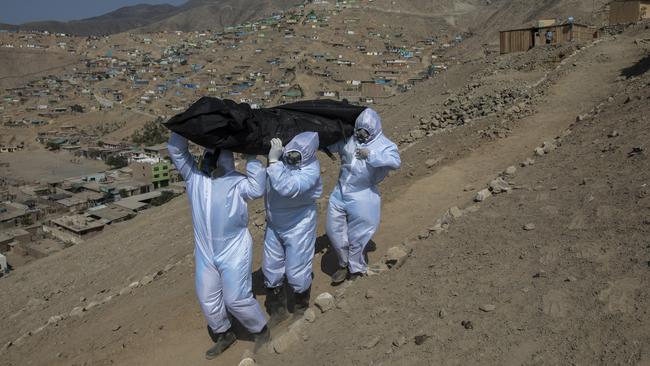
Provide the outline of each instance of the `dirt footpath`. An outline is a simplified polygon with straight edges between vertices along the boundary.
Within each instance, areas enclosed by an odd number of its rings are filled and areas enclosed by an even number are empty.
[[[303,328],[298,341],[282,354],[263,354],[256,361],[263,365],[456,365],[482,364],[501,365],[650,365],[650,309],[647,305],[650,298],[650,171],[649,141],[650,137],[650,73],[625,82],[626,88],[596,109],[597,114],[574,124],[560,139],[554,139],[548,154],[533,157],[531,148],[526,154],[536,162],[505,177],[509,184],[509,192],[490,197],[481,203],[466,202],[462,215],[452,221],[448,230],[412,243],[413,250],[403,266],[381,275],[360,280],[338,297],[336,308],[318,317],[315,324]],[[444,171],[429,178],[431,188],[435,177]]]

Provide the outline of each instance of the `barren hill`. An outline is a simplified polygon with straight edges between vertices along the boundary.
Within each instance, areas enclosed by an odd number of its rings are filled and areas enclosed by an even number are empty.
[[[164,19],[149,25],[143,27],[142,31],[151,31],[174,30],[192,31],[209,29],[214,30],[219,30],[227,26],[238,24],[271,15],[275,11],[284,10],[301,2],[294,0],[261,1],[259,0],[220,0],[216,1],[208,0],[191,0],[180,8],[178,12]]]
[[[608,36],[593,44],[539,48],[528,53],[467,61],[379,107],[387,136],[400,143],[404,167],[381,185],[384,200],[382,223],[369,256],[377,275],[364,278],[343,289],[330,287],[327,276],[333,268],[333,254],[324,235],[319,238],[315,262],[314,297],[321,292],[336,294],[336,308],[316,317],[315,324],[304,322],[277,327],[272,351],[257,356],[258,364],[415,364],[552,364],[641,364],[649,359],[644,345],[649,343],[647,241],[650,210],[648,203],[648,71],[648,29],[640,25],[614,37]],[[149,365],[200,364],[209,342],[194,294],[191,223],[184,196],[166,206],[145,212],[133,220],[115,225],[97,238],[21,268],[0,281],[0,292],[11,295],[0,310],[3,361],[10,365],[128,364]],[[432,122],[436,115],[456,106],[484,108],[499,103],[503,108],[460,126],[436,127]],[[255,239],[256,271],[259,267],[264,214],[259,201],[251,206],[251,229]],[[250,344],[243,335],[239,342],[218,360],[222,364],[236,364]],[[321,155],[327,193],[336,180],[337,165]],[[391,246],[410,254],[399,259],[401,267],[388,270],[384,264]],[[504,178],[493,185],[494,194],[481,203],[472,203],[477,191],[499,176]],[[255,292],[263,302],[259,272],[255,273]],[[501,173],[510,165],[518,168],[505,175]],[[324,199],[320,211],[322,234]]]
[[[269,15],[274,11],[283,10],[300,2],[292,0],[271,1],[267,0],[191,0],[183,5],[177,6],[166,4],[155,5],[143,4],[121,8],[101,16],[65,22],[50,21],[32,22],[19,25],[0,24],[0,29],[17,30],[29,30],[46,31],[84,36],[114,34],[139,29],[150,32],[161,31],[189,31],[211,29],[217,30],[230,25],[239,24],[254,19]]]
[[[380,185],[383,199],[382,222],[368,253],[372,275],[335,288],[328,282],[337,262],[323,229],[328,195],[337,179],[339,164],[320,154],[325,195],[319,203],[319,236],[315,255],[313,299],[324,291],[335,295],[334,307],[322,312],[315,306],[310,317],[272,328],[273,343],[255,358],[258,365],[550,365],[650,365],[649,261],[650,211],[650,134],[650,24],[638,24],[594,42],[536,47],[528,52],[503,55],[485,51],[484,43],[496,43],[499,29],[514,28],[539,18],[575,16],[578,20],[600,22],[600,2],[548,0],[540,2],[474,1],[374,0],[345,13],[347,18],[360,19],[382,32],[417,29],[427,38],[431,29],[468,30],[474,34],[454,50],[454,60],[445,71],[376,106],[383,120],[384,133],[399,145],[403,166]],[[1,279],[0,356],[3,365],[237,365],[251,344],[243,331],[237,343],[216,361],[203,360],[210,343],[194,292],[192,225],[186,196],[178,197],[165,205],[140,212],[133,220],[109,225],[105,231],[83,243],[17,268]],[[285,6],[290,2],[214,1],[193,1],[144,26],[144,30],[217,28],[233,19],[246,20]],[[45,72],[56,74],[71,61],[64,54],[8,51],[0,54],[1,78]],[[260,264],[265,221],[262,199],[249,204],[250,229],[254,239],[254,294],[264,302]],[[297,43],[306,53],[325,46],[327,39],[293,38],[263,46],[281,53]],[[132,112],[82,115],[79,119],[127,118]],[[442,123],[450,115],[463,115],[463,123]],[[296,81],[317,83],[297,69]],[[242,61],[234,51],[225,55]],[[482,190],[483,201],[474,202]]]
[[[25,30],[49,31],[51,32],[71,34],[86,36],[89,35],[99,35],[119,33],[144,26],[153,23],[177,13],[181,10],[173,5],[164,4],[158,5],[141,4],[133,6],[124,7],[100,16],[79,20],[75,20],[66,22],[50,21],[31,22],[19,25],[0,25],[0,29]]]
[[[41,75],[57,73],[72,67],[79,62],[79,58],[62,52],[55,52],[40,50],[36,50],[5,48],[0,48],[0,89],[8,88],[23,85],[28,81],[38,78]]]

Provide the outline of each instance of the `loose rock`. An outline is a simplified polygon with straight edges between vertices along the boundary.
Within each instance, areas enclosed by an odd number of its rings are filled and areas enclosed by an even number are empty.
[[[400,247],[392,247],[388,250],[387,254],[387,258],[385,263],[387,264],[389,268],[391,268],[395,266],[400,262],[404,260],[408,254],[405,250]]]
[[[372,338],[365,343],[363,347],[366,349],[371,349],[375,347],[380,341],[382,339],[378,336]]]
[[[520,164],[522,167],[526,167],[534,164],[536,162],[533,159],[529,158],[528,158]]]
[[[461,322],[461,324],[464,328],[470,330],[468,329],[473,329],[473,324],[472,322],[468,320],[465,320]]]
[[[306,322],[311,323],[315,322],[317,315],[316,311],[314,311],[314,309],[310,307],[305,312],[303,316],[303,318]]]
[[[449,209],[449,215],[454,218],[456,219],[461,217],[462,215],[462,211],[456,206],[454,206]]]
[[[141,283],[142,285],[146,285],[150,284],[153,280],[153,276],[149,275],[147,275],[142,278]]]
[[[83,307],[77,306],[79,307],[75,307],[71,310],[70,315],[72,317],[79,317],[83,315],[84,309]]]
[[[528,223],[523,226],[523,228],[524,230],[529,231],[535,230],[536,227],[535,224],[531,223]]]
[[[509,166],[504,172],[505,175],[510,176],[514,176],[517,170],[515,166]]]
[[[544,142],[543,146],[542,147],[543,151],[547,154],[556,149],[558,147],[554,144],[549,142]]]
[[[496,309],[495,305],[489,304],[482,304],[484,305],[480,305],[479,308],[482,311],[487,312],[491,312],[495,310]]]
[[[54,316],[53,316],[48,319],[48,324],[55,324],[62,320],[63,318],[62,316],[58,315]]]
[[[492,195],[491,191],[488,189],[484,189],[480,191],[475,195],[474,201],[478,202],[482,202],[483,201]]]
[[[317,307],[324,313],[329,310],[333,309],[335,306],[335,302],[334,298],[330,293],[326,292],[324,292],[317,296],[314,302]]]
[[[508,183],[502,178],[499,178],[492,180],[489,185],[489,189],[495,194],[506,192],[510,191],[511,189]]]
[[[239,366],[252,366],[256,365],[254,359],[250,358],[245,358],[240,361]]]

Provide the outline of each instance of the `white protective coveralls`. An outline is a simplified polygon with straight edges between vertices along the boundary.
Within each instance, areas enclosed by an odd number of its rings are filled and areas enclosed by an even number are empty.
[[[292,151],[301,153],[301,161],[299,165],[290,165],[281,160],[271,164],[267,169],[268,183],[266,195],[267,223],[264,246],[263,269],[266,288],[274,288],[282,285],[285,274],[290,287],[297,293],[302,293],[310,289],[312,278],[312,263],[316,238],[317,218],[317,209],[316,200],[322,195],[322,183],[320,175],[320,165],[316,155],[319,144],[318,134],[314,132],[303,132],[292,139],[284,148],[283,156]]]
[[[171,159],[186,182],[186,188],[190,204],[194,229],[196,270],[195,275],[196,291],[201,308],[212,330],[217,333],[223,333],[231,327],[228,312],[232,315],[252,333],[258,333],[264,328],[266,321],[264,314],[252,291],[252,265],[253,245],[252,238],[248,230],[248,214],[247,201],[259,198],[264,194],[266,174],[262,163],[258,160],[249,160],[246,166],[247,176],[235,171],[233,153],[223,149],[218,158],[218,165],[224,168],[224,175],[217,178],[210,178],[199,170],[188,150],[188,141],[178,134],[172,133],[169,141],[168,148]]]
[[[341,166],[339,179],[330,196],[327,216],[326,231],[332,245],[338,256],[340,267],[348,266],[349,273],[365,273],[368,267],[363,253],[366,246],[378,228],[380,221],[381,199],[377,185],[388,175],[389,171],[400,167],[401,162],[397,146],[383,135],[380,118],[374,110],[367,108],[360,114],[355,123],[355,129],[363,128],[369,132],[370,136],[366,143],[359,143],[353,135],[346,141],[341,141],[327,148],[333,153],[339,152],[341,160]],[[356,157],[356,151],[363,148],[368,149],[369,153],[367,159],[360,159]]]

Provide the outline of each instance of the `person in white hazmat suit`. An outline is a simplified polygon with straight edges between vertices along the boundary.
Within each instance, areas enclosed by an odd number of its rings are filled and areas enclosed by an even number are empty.
[[[248,221],[247,201],[262,197],[264,193],[266,174],[263,164],[253,156],[248,156],[246,166],[247,176],[235,171],[233,153],[225,150],[216,153],[206,149],[199,168],[188,150],[188,143],[186,138],[172,132],[168,145],[169,154],[173,162],[185,181],[193,221],[195,246],[195,281],[197,296],[203,313],[208,323],[208,332],[215,344],[206,353],[206,358],[213,359],[236,341],[228,315],[231,315],[253,334],[257,349],[269,340],[270,336],[263,311],[252,293],[252,268],[253,242],[247,227]]]
[[[332,283],[337,284],[347,279],[354,279],[365,274],[367,270],[365,255],[366,246],[378,228],[380,221],[381,199],[377,185],[387,176],[390,170],[399,169],[401,162],[397,146],[383,135],[380,118],[374,110],[367,108],[356,118],[354,135],[345,141],[341,141],[327,148],[333,153],[339,152],[341,163],[339,179],[330,196],[326,224],[326,233],[339,260],[339,268],[332,276]]]
[[[318,134],[314,132],[303,132],[294,137],[283,149],[281,139],[272,139],[269,155],[269,165],[267,169],[268,183],[266,194],[267,226],[265,237],[262,269],[268,294],[266,304],[270,317],[269,324],[274,325],[287,317],[284,283],[285,276],[294,296],[294,316],[301,316],[309,305],[312,276],[312,262],[314,254],[317,224],[317,209],[316,200],[322,195],[322,183],[320,175],[320,165],[316,155],[319,144]]]

